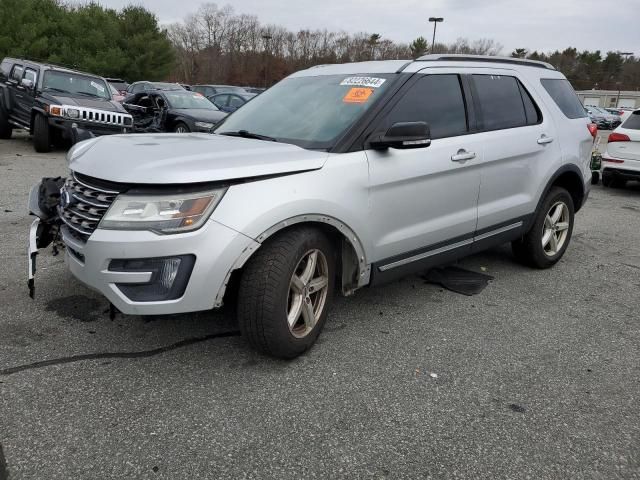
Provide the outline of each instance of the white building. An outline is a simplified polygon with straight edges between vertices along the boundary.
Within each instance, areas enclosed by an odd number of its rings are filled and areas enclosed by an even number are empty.
[[[617,90],[584,90],[576,92],[585,106],[597,106],[607,108],[625,107],[632,108],[640,108],[640,91],[622,91],[618,92]]]

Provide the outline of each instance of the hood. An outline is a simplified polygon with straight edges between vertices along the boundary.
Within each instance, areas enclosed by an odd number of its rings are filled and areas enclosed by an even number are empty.
[[[118,103],[114,101],[106,99],[101,99],[96,97],[72,96],[64,95],[60,94],[54,95],[48,93],[42,96],[49,99],[55,103],[62,105],[67,105],[84,107],[108,111],[112,111],[126,113],[126,110]]]
[[[182,116],[191,118],[195,121],[200,121],[213,123],[217,123],[228,114],[225,112],[208,109],[171,109],[172,113]]]
[[[326,152],[311,151],[289,144],[209,134],[136,134],[103,136],[76,144],[68,153],[69,165],[71,170],[96,178],[122,183],[151,184],[175,184],[220,181],[318,169],[322,167],[328,156]]]

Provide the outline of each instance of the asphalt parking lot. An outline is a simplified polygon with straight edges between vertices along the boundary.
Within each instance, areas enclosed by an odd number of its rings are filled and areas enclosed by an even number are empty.
[[[553,270],[533,271],[514,263],[507,245],[461,261],[463,267],[488,273],[496,278],[479,296],[463,297],[413,277],[384,287],[359,291],[354,297],[338,299],[318,344],[306,355],[288,363],[262,357],[249,350],[229,314],[213,313],[148,318],[119,316],[110,321],[107,301],[76,282],[64,267],[62,256],[40,255],[35,300],[27,297],[25,252],[29,219],[25,207],[29,187],[43,176],[66,175],[64,152],[35,154],[26,136],[0,142],[0,232],[3,272],[0,281],[0,479],[27,479],[384,478],[588,478],[593,479],[640,478],[640,184],[618,191],[595,186],[585,208],[578,214],[573,240],[563,260]]]

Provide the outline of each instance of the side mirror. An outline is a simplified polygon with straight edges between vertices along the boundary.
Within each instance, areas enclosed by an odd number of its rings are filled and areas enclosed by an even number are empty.
[[[24,77],[21,81],[21,85],[25,87],[26,89],[30,90],[34,87],[34,83],[33,80],[25,78]]]
[[[392,125],[385,134],[374,136],[369,142],[372,148],[378,149],[391,148],[403,149],[418,148],[423,148],[429,146],[431,142],[430,128],[426,122],[419,121],[417,122],[399,122]]]

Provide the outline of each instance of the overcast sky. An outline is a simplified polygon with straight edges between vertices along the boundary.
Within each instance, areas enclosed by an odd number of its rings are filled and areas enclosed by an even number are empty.
[[[352,0],[233,0],[216,2],[220,6],[231,3],[236,12],[256,15],[262,23],[280,24],[291,30],[316,29],[342,30],[353,33],[361,31],[380,33],[384,38],[406,43],[421,35],[431,40],[432,25],[427,22],[429,16],[445,17],[444,23],[438,24],[436,41],[451,42],[461,36],[469,39],[490,38],[502,44],[506,55],[519,46],[543,52],[574,46],[580,50],[629,51],[640,57],[640,0],[617,0],[613,2],[589,0]],[[163,24],[181,20],[190,13],[194,13],[204,1],[197,0],[98,0],[103,5],[118,9],[131,3],[141,4],[156,14]]]

